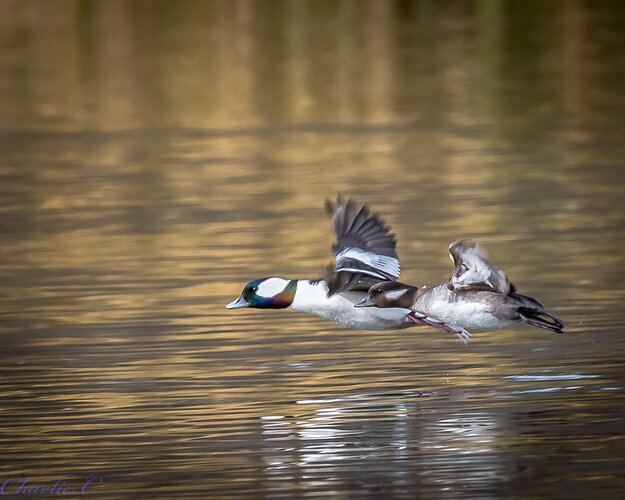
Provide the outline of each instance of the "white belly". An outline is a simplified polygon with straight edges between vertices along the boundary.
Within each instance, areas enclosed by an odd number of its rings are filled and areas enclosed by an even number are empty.
[[[378,330],[405,328],[414,324],[405,318],[409,312],[407,309],[391,308],[382,309],[374,307],[362,308],[355,308],[352,302],[333,301],[332,306],[320,308],[313,313],[342,325],[355,329]]]
[[[459,326],[471,332],[483,330],[500,329],[509,326],[516,321],[502,319],[498,318],[491,313],[489,304],[478,302],[461,302],[433,301],[428,304],[427,311],[420,311],[437,319],[453,325]]]
[[[344,294],[337,294],[327,298],[327,287],[323,281],[315,284],[303,283],[299,281],[295,297],[291,307],[296,310],[316,315],[354,329],[379,330],[405,328],[414,324],[406,319],[408,309],[392,308],[382,309],[374,307],[357,308],[353,305],[364,297],[365,293],[352,292]]]

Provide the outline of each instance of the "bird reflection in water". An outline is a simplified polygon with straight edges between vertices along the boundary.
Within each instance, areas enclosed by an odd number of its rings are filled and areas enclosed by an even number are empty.
[[[306,400],[297,401],[296,408],[304,410],[300,415],[266,415],[260,419],[263,451],[265,486],[269,492],[284,492],[294,489],[307,491],[317,489],[321,472],[325,491],[331,483],[337,492],[348,491],[352,488],[368,488],[374,491],[401,494],[403,490],[414,491],[415,487],[440,489],[442,482],[448,491],[460,490],[470,484],[484,491],[495,490],[497,484],[506,478],[511,468],[499,458],[496,443],[500,436],[502,427],[494,415],[484,412],[463,412],[442,414],[428,407],[427,398],[418,393],[390,396],[355,395],[342,398]]]

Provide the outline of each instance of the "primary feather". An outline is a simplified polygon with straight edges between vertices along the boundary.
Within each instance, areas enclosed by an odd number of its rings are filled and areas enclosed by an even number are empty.
[[[323,278],[329,286],[329,295],[347,291],[359,290],[366,291],[373,284],[380,281],[395,280],[400,276],[400,265],[396,250],[396,241],[388,226],[375,214],[370,214],[366,205],[360,207],[351,199],[345,201],[339,197],[336,203],[326,200],[326,208],[336,235],[336,241],[332,246],[332,251],[336,259],[334,272]]]

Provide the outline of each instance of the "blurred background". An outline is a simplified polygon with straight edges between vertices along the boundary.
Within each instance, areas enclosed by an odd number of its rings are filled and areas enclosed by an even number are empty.
[[[601,493],[613,497],[623,493],[625,234],[625,5],[619,1],[434,1],[0,0],[0,403],[0,478],[27,477],[39,485],[65,474],[102,476],[104,482],[91,490],[104,498],[297,498],[304,497],[483,498],[584,498]],[[463,236],[479,239],[522,292],[533,295],[567,323],[568,335],[560,336],[522,326],[507,331],[476,334],[467,349],[451,337],[425,328],[385,332],[354,331],[291,311],[227,311],[223,308],[248,280],[270,275],[314,279],[326,269],[333,237],[322,203],[341,192],[367,203],[394,227],[405,281],[421,285],[445,280],[450,272],[447,244]]]

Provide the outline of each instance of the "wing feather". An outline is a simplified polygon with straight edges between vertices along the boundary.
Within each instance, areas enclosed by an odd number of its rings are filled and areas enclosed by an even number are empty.
[[[339,196],[336,203],[326,200],[326,209],[336,235],[336,241],[332,246],[332,251],[336,259],[334,270],[335,277],[327,277],[337,286],[330,286],[331,293],[336,293],[384,280],[397,280],[400,273],[400,265],[396,250],[396,241],[394,235],[390,233],[390,229],[377,214],[371,214],[366,205],[357,205],[355,201],[351,199],[344,200]],[[349,274],[357,275],[350,278]]]
[[[460,240],[451,244],[449,248],[450,257],[454,263],[454,270],[449,281],[449,287],[454,290],[463,291],[490,291],[506,295],[511,291],[511,285],[504,274],[491,260],[487,254],[476,242],[468,240]]]

